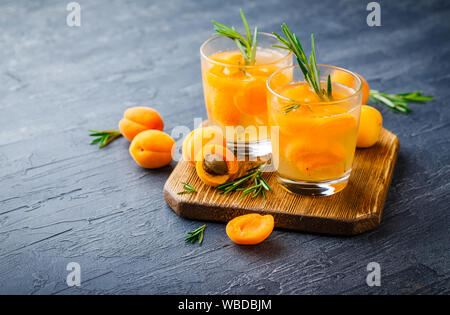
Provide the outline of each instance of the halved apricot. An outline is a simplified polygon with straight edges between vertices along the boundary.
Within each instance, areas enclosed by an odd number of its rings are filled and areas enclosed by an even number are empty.
[[[217,121],[224,126],[234,126],[238,125],[241,119],[241,114],[234,104],[231,97],[232,94],[227,97],[220,97],[221,93],[218,93],[214,95],[216,97],[211,101],[212,107],[212,113],[213,119]]]
[[[335,141],[318,138],[309,138],[307,139],[302,139],[289,143],[286,150],[286,156],[287,160],[291,161],[294,167],[298,169],[303,174],[309,177],[313,177],[319,180],[320,179],[334,178],[342,175],[345,171],[346,154],[342,145]]]
[[[265,78],[261,77],[257,77],[247,82],[243,82],[242,88],[238,90],[234,96],[234,104],[239,111],[245,114],[250,115],[261,115],[267,111],[267,100],[266,93]]]
[[[235,65],[244,65],[245,63],[241,53],[238,51],[226,51],[224,52],[219,52],[212,55],[209,58],[215,61],[226,64]]]
[[[233,153],[224,146],[213,144],[208,144],[197,154],[196,161],[196,172],[201,180],[208,185],[215,186],[225,183],[235,175],[236,175],[239,169],[239,165],[237,160]]]
[[[226,232],[229,238],[234,242],[241,245],[254,245],[260,243],[266,239],[272,232],[274,227],[274,219],[272,215],[262,215],[254,213],[236,217],[227,223]]]
[[[182,155],[185,161],[189,162],[190,164],[195,165],[196,159],[198,152],[202,151],[203,147],[209,144],[215,144],[223,146],[226,146],[226,141],[220,128],[212,126],[202,127],[195,129],[183,140],[182,149]]]
[[[324,135],[335,135],[342,134],[350,132],[356,132],[357,123],[357,119],[353,115],[349,114],[341,114],[339,115],[322,118],[318,120],[318,124],[316,128],[315,127],[315,132],[320,133]]]
[[[270,115],[269,120],[273,126],[279,126],[279,131],[284,134],[294,136],[302,135],[303,136],[311,132],[316,125],[317,125],[315,119],[308,117],[308,113],[309,109],[305,106],[300,106],[290,113],[286,114],[282,112],[270,111]]]

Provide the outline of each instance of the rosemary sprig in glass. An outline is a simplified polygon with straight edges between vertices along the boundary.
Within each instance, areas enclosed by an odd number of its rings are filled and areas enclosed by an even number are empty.
[[[181,182],[183,185],[183,191],[181,191],[177,193],[178,195],[185,194],[190,194],[196,192],[197,192],[195,188],[186,182]]]
[[[249,195],[253,198],[258,197],[256,196],[261,195],[266,199],[266,191],[270,191],[271,188],[266,181],[262,176],[262,168],[264,165],[264,164],[256,166],[247,170],[245,175],[237,178],[231,182],[225,183],[216,187],[220,192],[220,194],[226,194],[233,191],[242,191],[243,193],[240,198],[244,198],[245,196]],[[246,188],[242,186],[244,186],[252,182],[255,184]]]
[[[389,94],[380,92],[376,90],[370,90],[369,96],[371,101],[375,103],[379,103],[383,104],[387,107],[394,112],[408,113],[413,110],[409,107],[409,103],[413,102],[416,103],[425,103],[434,100],[433,96],[422,95],[420,91],[398,94]]]
[[[287,105],[283,107],[283,112],[286,114],[292,111],[301,106],[300,104],[289,104],[291,105]]]
[[[317,66],[316,57],[314,38],[314,34],[311,34],[311,53],[308,60],[305,54],[301,44],[296,34],[291,32],[285,23],[281,27],[285,38],[274,32],[273,33],[284,46],[280,45],[272,45],[275,47],[292,51],[296,57],[299,66],[304,76],[305,80],[315,92],[321,100],[332,100],[332,87],[330,74],[328,75],[327,82],[327,89],[322,88],[320,82],[320,71]]]
[[[121,136],[121,134],[119,130],[105,130],[101,131],[93,130],[88,130],[90,133],[89,137],[90,136],[97,137],[93,140],[92,140],[90,144],[94,144],[98,143],[99,144],[99,148],[102,148],[107,145],[112,141],[117,138]]]
[[[282,111],[286,114],[298,108],[303,105],[296,103],[291,103],[293,104],[284,105],[286,106],[282,107]],[[302,106],[306,106],[312,113],[312,108],[307,104]]]
[[[198,241],[199,245],[203,242],[204,236],[204,231],[206,227],[206,225],[203,225],[198,228],[192,231],[187,233],[188,235],[188,236],[185,240],[185,242],[189,242],[194,243],[197,241]]]
[[[216,34],[220,35],[225,36],[231,39],[235,42],[243,57],[246,65],[254,65],[255,61],[257,42],[257,27],[255,27],[252,38],[250,29],[247,20],[241,8],[240,10],[241,18],[243,22],[246,32],[246,37],[242,36],[239,32],[236,31],[234,27],[229,27],[218,22],[213,20],[212,22],[215,26],[215,30]]]

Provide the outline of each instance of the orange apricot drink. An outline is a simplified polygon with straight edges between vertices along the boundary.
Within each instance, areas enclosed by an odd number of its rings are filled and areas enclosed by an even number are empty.
[[[271,45],[276,43],[276,38],[271,34],[259,33],[258,38],[258,47],[256,51],[255,61],[254,65],[246,65],[241,53],[236,47],[234,42],[220,36],[215,36],[204,43],[201,48],[202,64],[202,74],[204,94],[208,118],[212,124],[221,127],[229,145],[254,143],[268,139],[267,116],[267,105],[266,82],[269,76],[281,68],[292,65],[292,54],[277,48],[272,48]]]
[[[272,77],[268,82],[270,94],[268,98],[269,112],[269,126],[278,128],[278,137],[272,137],[272,155],[280,184],[292,192],[310,195],[329,195],[341,190],[346,186],[351,171],[356,145],[361,103],[361,95],[360,80],[356,77],[348,87],[338,83],[332,83],[332,96],[331,101],[321,99],[304,80],[294,80],[290,82],[274,82]],[[334,71],[346,71],[339,68],[327,66],[319,66],[321,73],[321,86],[326,89],[326,80],[322,80],[322,76]],[[295,71],[300,71],[298,67],[289,67],[286,71]]]

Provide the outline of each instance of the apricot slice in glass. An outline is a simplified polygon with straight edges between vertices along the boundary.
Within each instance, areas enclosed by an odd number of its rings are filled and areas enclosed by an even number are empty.
[[[346,72],[342,71],[334,71],[331,75],[331,81],[337,83],[338,83],[347,87],[353,88],[355,80],[353,76]],[[362,85],[362,104],[366,104],[369,98],[370,88],[370,87],[368,83],[361,75],[357,74],[361,81]]]
[[[349,114],[341,114],[339,115],[322,118],[319,120],[314,132],[320,133],[324,135],[333,135],[333,136],[350,132],[356,132],[357,123],[357,119],[353,115]]]
[[[234,104],[232,98],[224,93],[215,93],[211,102],[213,119],[220,123],[224,126],[234,126],[238,125],[241,119],[241,114]]]
[[[242,86],[237,92],[234,96],[234,104],[239,111],[245,114],[250,115],[261,115],[267,111],[267,99],[266,92],[265,79],[259,77],[247,82],[243,82]]]
[[[280,112],[271,111],[271,119],[273,124],[279,127],[280,132],[287,135],[294,136],[299,136],[304,135],[308,133],[313,130],[317,123],[314,118],[311,118],[307,116],[309,109],[305,106],[301,106],[297,108],[296,107],[295,112],[291,112],[287,114]]]
[[[286,157],[302,174],[306,174],[307,176],[316,177],[321,179],[328,178],[334,178],[342,175],[345,171],[345,160],[346,156],[345,151],[342,145],[335,141],[316,138],[311,138],[307,140],[305,139],[294,141],[288,144],[286,151]]]

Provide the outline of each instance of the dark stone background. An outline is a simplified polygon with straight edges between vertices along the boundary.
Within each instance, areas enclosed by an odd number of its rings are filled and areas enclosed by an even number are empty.
[[[0,293],[48,294],[57,293],[173,293],[202,294],[397,293],[450,293],[449,226],[450,127],[449,122],[450,74],[450,3],[446,1],[381,1],[382,26],[370,28],[366,23],[368,1],[143,1],[79,1],[82,9],[82,27],[73,28],[66,26],[66,1],[3,1],[0,9]],[[380,105],[385,127],[399,136],[401,149],[381,226],[377,230],[350,238],[323,236],[276,230],[267,241],[256,247],[238,247],[226,237],[224,224],[208,223],[202,247],[183,243],[185,233],[202,224],[177,217],[163,201],[162,187],[174,165],[157,170],[140,169],[129,156],[127,140],[121,139],[101,150],[89,145],[88,129],[106,129],[115,127],[125,108],[144,104],[158,109],[164,118],[167,132],[181,123],[193,128],[193,117],[205,117],[200,70],[199,45],[212,34],[211,19],[240,26],[239,7],[244,9],[251,25],[257,24],[262,31],[278,31],[283,20],[305,40],[313,31],[317,41],[319,61],[348,68],[363,75],[373,88],[388,92],[423,91],[436,97],[436,101],[423,105],[413,105],[414,112],[408,115],[394,114]],[[67,263],[80,262],[82,270],[82,287],[69,289],[65,283]],[[367,263],[380,262],[382,269],[382,287],[370,289],[365,283]]]

